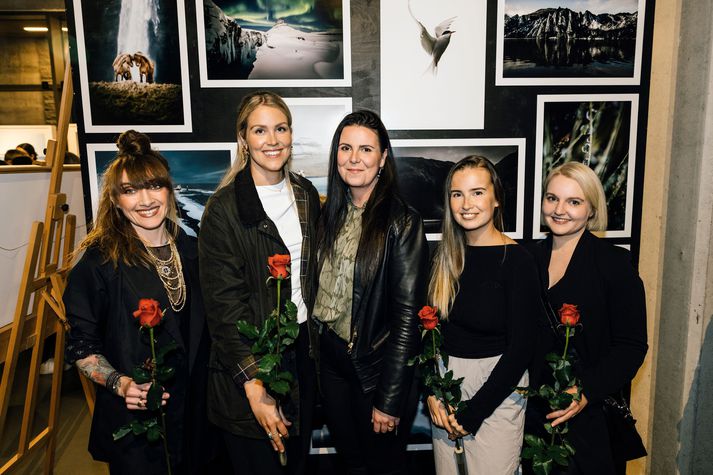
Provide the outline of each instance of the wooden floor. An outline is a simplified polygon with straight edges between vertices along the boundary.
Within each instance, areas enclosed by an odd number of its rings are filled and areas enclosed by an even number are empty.
[[[60,418],[60,425],[57,441],[55,475],[109,475],[106,464],[93,461],[87,450],[87,441],[91,422],[76,370],[73,368],[64,372]],[[309,465],[310,475],[329,475],[344,472],[335,455],[311,455]],[[409,452],[408,471],[409,475],[431,475],[435,473],[431,451]],[[12,438],[17,438],[19,418],[8,418],[8,425],[0,441],[0,462],[7,459],[7,455],[14,447]],[[11,471],[12,474],[31,475],[42,473],[42,451],[27,457]],[[39,399],[44,397],[44,381],[41,381]],[[37,418],[41,425],[42,419],[40,410]],[[14,410],[20,411],[21,405]],[[49,378],[49,376],[41,376],[40,378]]]

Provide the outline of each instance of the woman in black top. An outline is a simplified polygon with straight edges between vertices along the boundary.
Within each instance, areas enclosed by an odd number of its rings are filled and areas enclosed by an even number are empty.
[[[618,472],[624,461],[614,460],[601,403],[607,395],[619,393],[633,379],[647,352],[646,311],[643,285],[631,263],[628,251],[610,244],[591,234],[588,230],[605,230],[607,225],[606,199],[599,178],[589,167],[577,162],[569,162],[552,170],[545,182],[542,209],[544,221],[551,231],[550,236],[536,247],[536,257],[552,308],[556,311],[564,304],[578,305],[581,328],[576,332],[573,343],[579,357],[577,372],[582,384],[580,401],[575,401],[566,409],[549,413],[546,417],[554,426],[569,420],[569,439],[576,451],[567,471],[572,474],[609,474]],[[556,343],[553,336],[551,346],[554,350]]]
[[[436,466],[438,474],[456,474],[452,438],[462,435],[469,473],[480,474],[512,474],[518,469],[520,449],[522,444],[526,400],[512,388],[528,384],[527,367],[533,352],[533,338],[539,302],[539,284],[534,260],[524,249],[503,233],[503,188],[492,162],[483,157],[471,156],[463,159],[453,167],[447,178],[442,238],[436,253],[429,289],[430,302],[440,309],[443,325],[444,352],[449,356],[449,367],[456,378],[463,377],[462,389],[467,408],[456,416],[448,416],[442,402],[431,396],[427,400],[434,424],[433,437]]]
[[[209,342],[198,279],[196,242],[179,229],[174,194],[167,161],[153,149],[147,136],[134,131],[127,131],[118,138],[119,153],[103,175],[103,184],[93,228],[79,246],[78,252],[85,251],[70,273],[63,299],[71,329],[67,337],[66,357],[98,386],[89,442],[89,450],[94,459],[108,462],[111,474],[164,474],[167,470],[161,442],[149,443],[144,435],[129,434],[117,441],[112,440],[112,433],[132,420],[143,420],[156,416],[145,411],[150,383],[136,384],[131,376],[133,368],[142,364],[152,354],[147,332],[139,332],[139,323],[132,313],[138,309],[140,299],[155,299],[164,311],[163,321],[156,330],[158,348],[175,341],[179,349],[169,354],[166,363],[176,370],[173,378],[165,382],[164,393],[168,444],[174,473],[196,473],[205,471],[200,460],[212,451],[205,418],[205,395]]]

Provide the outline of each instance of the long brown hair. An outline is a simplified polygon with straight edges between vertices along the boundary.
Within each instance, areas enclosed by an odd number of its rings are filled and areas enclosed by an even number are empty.
[[[480,168],[487,170],[490,175],[495,199],[499,205],[494,209],[493,224],[498,231],[503,232],[504,188],[495,168],[487,158],[481,156],[473,155],[464,158],[455,164],[448,174],[444,188],[444,213],[442,227],[442,238],[435,252],[428,290],[429,302],[440,309],[441,317],[446,320],[459,289],[458,282],[464,267],[465,255],[466,235],[462,227],[456,223],[450,205],[450,193],[453,177],[456,172],[467,169]]]
[[[91,230],[82,241],[75,252],[75,256],[90,247],[97,247],[103,255],[106,261],[110,261],[116,266],[120,261],[129,266],[141,265],[150,266],[150,257],[131,223],[116,205],[119,196],[122,192],[122,176],[125,171],[131,185],[138,189],[157,184],[168,189],[166,230],[174,240],[177,236],[179,228],[174,189],[166,159],[151,147],[149,136],[133,130],[128,130],[120,135],[116,143],[119,149],[116,158],[107,168],[102,177],[102,182],[97,211]]]

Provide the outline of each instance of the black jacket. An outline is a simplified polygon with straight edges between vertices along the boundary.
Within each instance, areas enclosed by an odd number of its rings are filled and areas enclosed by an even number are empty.
[[[390,210],[389,226],[381,260],[370,282],[361,282],[360,259],[358,254],[354,274],[351,330],[351,358],[364,393],[375,390],[374,406],[383,412],[392,415],[400,415],[413,380],[414,368],[407,365],[407,361],[417,354],[420,344],[417,314],[426,301],[426,285],[428,274],[428,247],[421,218],[417,212],[399,200],[394,200]]]
[[[643,284],[631,262],[629,252],[613,245],[585,231],[578,242],[565,273],[561,280],[548,290],[549,299],[555,313],[565,303],[577,305],[580,313],[580,326],[571,341],[580,357],[575,369],[582,382],[582,390],[589,404],[569,422],[569,438],[575,449],[571,473],[593,474],[614,473],[614,466],[607,428],[601,406],[602,401],[607,395],[615,394],[630,383],[643,361],[647,351],[646,308]],[[548,270],[552,249],[552,236],[533,247],[536,260],[540,269],[543,287],[547,289],[549,282]],[[547,335],[549,342],[543,350],[560,352],[561,348],[550,331]],[[540,410],[543,415],[549,410],[538,408],[538,404],[528,404],[528,413],[533,414]],[[550,380],[550,369],[541,370],[544,382]],[[537,359],[542,367],[547,366],[541,354]],[[537,424],[541,429],[544,419]]]
[[[244,382],[254,377],[257,372],[256,360],[250,350],[252,342],[239,334],[235,323],[240,319],[260,326],[276,305],[276,285],[266,285],[268,256],[289,253],[275,225],[266,214],[258,195],[248,166],[236,176],[233,183],[217,191],[209,200],[203,216],[199,241],[200,272],[206,308],[207,321],[212,340],[208,393],[208,416],[212,422],[227,431],[243,437],[264,438],[264,431],[253,416],[243,386]],[[316,225],[319,213],[319,199],[316,189],[307,179],[290,173],[290,180],[297,204],[303,239],[301,255],[301,288],[307,308],[311,311],[314,300]],[[286,415],[292,422],[291,431],[299,432],[298,418],[299,384],[294,384],[289,399],[282,405]],[[290,279],[283,281],[282,298],[287,299],[290,294]],[[294,366],[294,352],[287,353],[285,365]]]
[[[208,453],[211,433],[205,422],[205,393],[209,339],[205,326],[205,319],[198,278],[197,250],[195,240],[181,231],[176,242],[181,257],[188,294],[187,306],[180,312],[181,324],[171,308],[163,286],[155,270],[140,266],[127,266],[120,262],[116,268],[106,260],[97,248],[89,248],[71,271],[63,298],[71,328],[67,336],[66,354],[68,363],[95,354],[102,354],[116,370],[130,375],[134,367],[142,364],[151,353],[145,332],[140,332],[138,322],[132,314],[141,298],[152,298],[158,300],[166,311],[164,319],[156,331],[159,347],[174,339],[179,345],[178,351],[171,354],[168,363],[176,369],[176,376],[166,383],[166,390],[172,395],[166,407],[170,451],[174,461],[183,458],[191,466]],[[132,465],[138,473],[164,473],[162,444],[149,444],[144,437],[130,434],[118,441],[112,441],[112,432],[132,420],[148,417],[148,413],[128,410],[123,399],[113,394],[102,386],[97,386],[96,402],[89,439],[89,451],[96,460],[116,462],[122,458],[124,467]]]

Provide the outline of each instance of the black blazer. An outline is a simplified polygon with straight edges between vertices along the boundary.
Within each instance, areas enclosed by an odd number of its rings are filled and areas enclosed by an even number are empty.
[[[563,303],[577,304],[581,315],[582,328],[577,330],[573,342],[580,358],[578,374],[582,381],[582,390],[591,404],[599,402],[608,395],[616,393],[630,382],[643,362],[647,349],[646,308],[643,284],[632,264],[629,251],[613,245],[585,231],[578,243],[563,277],[548,293],[552,307],[556,312]],[[543,288],[547,289],[549,282],[548,268],[552,249],[552,235],[533,248],[540,272]],[[552,350],[556,344],[552,336],[549,346]]]
[[[162,309],[166,309],[164,320],[156,332],[159,345],[163,345],[174,339],[180,348],[169,359],[168,363],[176,368],[176,376],[165,385],[171,396],[166,409],[171,454],[174,460],[189,459],[200,450],[207,439],[205,422],[205,380],[209,343],[198,277],[197,249],[195,239],[180,231],[176,244],[181,257],[188,294],[188,299],[180,318],[184,319],[183,330],[170,306],[165,290],[155,270],[140,266],[127,266],[120,262],[116,268],[108,262],[97,248],[89,248],[71,271],[63,298],[71,328],[67,336],[66,356],[69,363],[93,354],[102,354],[116,370],[128,375],[151,354],[146,332],[140,332],[138,322],[133,316],[140,298],[152,298],[159,301]],[[157,444],[157,452],[143,449],[148,445],[144,436],[135,437],[131,434],[116,442],[112,438],[112,432],[132,420],[148,416],[147,412],[127,410],[124,399],[115,395],[102,386],[97,386],[96,401],[89,441],[89,451],[96,460],[112,462],[132,456],[136,457],[135,469],[150,473],[153,469],[143,469],[152,457],[163,458],[161,444]],[[186,435],[186,451],[182,442]]]

